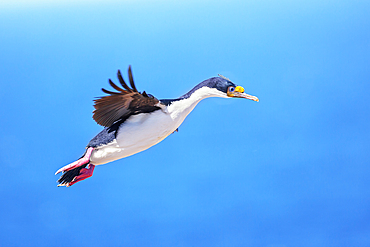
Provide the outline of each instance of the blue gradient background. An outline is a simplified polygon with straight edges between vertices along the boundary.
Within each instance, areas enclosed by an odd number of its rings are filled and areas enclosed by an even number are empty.
[[[57,2],[53,3],[18,1],[0,5],[0,113],[0,199],[0,246],[332,246],[370,246],[370,169],[369,164],[370,114],[370,1],[226,1],[189,1],[179,2],[159,1]],[[259,103],[246,100],[208,99],[200,103],[176,133],[145,152],[96,168],[93,177],[69,188],[57,188],[55,170],[79,158],[87,142],[102,129],[92,119],[92,98],[103,95],[99,88],[108,86],[108,78],[116,79],[117,68],[126,71],[129,64],[133,66],[134,77],[139,90],[145,90],[159,98],[173,98],[182,95],[198,83],[219,73],[244,86],[247,92],[261,98]]]

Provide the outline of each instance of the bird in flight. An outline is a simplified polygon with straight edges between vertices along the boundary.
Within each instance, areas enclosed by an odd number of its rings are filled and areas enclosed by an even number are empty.
[[[200,83],[187,93],[176,99],[158,99],[144,91],[140,93],[135,86],[132,74],[131,66],[129,66],[128,71],[129,82],[130,86],[125,82],[119,69],[117,75],[118,79],[122,88],[118,86],[109,79],[109,84],[117,91],[110,91],[103,88],[102,91],[108,95],[99,98],[94,101],[93,119],[100,125],[106,127],[92,139],[87,145],[84,155],[76,161],[59,169],[55,174],[62,172],[62,174],[58,181],[58,186],[64,186],[68,187],[93,175],[95,166],[103,164],[127,157],[145,150],[158,143],[177,130],[187,116],[201,100],[211,97],[232,98],[243,98],[252,100],[258,102],[258,97],[244,93],[244,88],[236,85],[227,78],[221,75],[210,78]]]

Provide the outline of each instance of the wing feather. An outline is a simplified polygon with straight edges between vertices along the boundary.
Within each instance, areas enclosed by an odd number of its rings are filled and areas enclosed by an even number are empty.
[[[131,65],[128,70],[129,79],[131,88],[127,85],[122,76],[120,70],[118,70],[117,75],[119,81],[123,88],[119,87],[109,79],[109,84],[119,92],[110,91],[103,88],[102,91],[108,95],[100,97],[94,100],[94,105],[93,118],[98,124],[103,126],[108,127],[112,126],[115,122],[121,119],[126,118],[130,115],[137,114],[145,112],[150,112],[161,108],[158,106],[159,100],[151,95],[149,96],[145,91],[142,93],[138,92],[133,79],[131,68]]]
[[[116,85],[116,84],[113,83],[111,79],[109,79],[109,83],[112,87],[118,91],[123,92],[125,92],[125,90],[124,90]]]
[[[131,66],[129,66],[128,71],[129,78],[130,84],[134,91],[137,92],[138,92],[138,91],[134,83],[133,77],[132,74]]]
[[[132,92],[132,89],[129,88],[123,78],[121,74],[120,70],[118,70],[117,75],[118,78],[120,83],[122,86],[122,87],[126,89],[127,91]]]
[[[107,90],[103,88],[101,89],[104,93],[111,94],[121,94],[117,92],[114,92]]]

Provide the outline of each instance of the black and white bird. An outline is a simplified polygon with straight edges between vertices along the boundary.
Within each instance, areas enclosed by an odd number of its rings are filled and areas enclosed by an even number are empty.
[[[244,98],[259,102],[257,97],[246,94],[243,87],[236,85],[227,78],[222,76],[210,78],[200,83],[187,93],[176,99],[163,99],[159,100],[153,96],[144,92],[140,93],[135,86],[130,65],[128,71],[130,86],[126,84],[119,69],[117,75],[122,88],[117,86],[109,79],[109,83],[116,91],[101,90],[108,95],[95,99],[93,118],[99,125],[106,127],[90,141],[87,146],[84,155],[76,161],[59,169],[56,174],[62,172],[62,175],[58,181],[60,186],[70,186],[87,178],[92,176],[95,166],[99,165],[130,156],[145,150],[158,143],[177,130],[187,116],[201,100],[211,97],[232,98]]]

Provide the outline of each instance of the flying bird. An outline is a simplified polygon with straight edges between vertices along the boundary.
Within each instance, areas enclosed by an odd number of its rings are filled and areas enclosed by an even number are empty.
[[[128,71],[129,82],[130,86],[125,82],[119,69],[117,75],[121,87],[118,86],[109,79],[109,84],[117,91],[110,91],[103,88],[102,91],[107,95],[94,100],[94,105],[93,118],[97,123],[105,128],[88,142],[84,155],[76,161],[59,169],[55,174],[62,172],[62,174],[58,181],[58,186],[64,186],[68,187],[93,175],[95,166],[103,164],[127,157],[145,150],[165,139],[169,135],[177,131],[179,127],[187,116],[201,100],[211,97],[232,98],[244,98],[259,102],[257,97],[244,93],[244,88],[236,85],[227,78],[221,75],[207,79],[197,85],[187,93],[176,99],[158,99],[144,91],[140,93],[135,86],[132,74],[131,66],[129,66]]]

